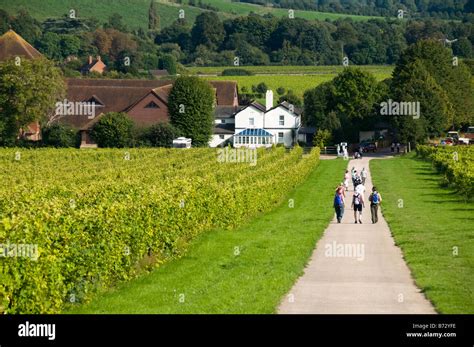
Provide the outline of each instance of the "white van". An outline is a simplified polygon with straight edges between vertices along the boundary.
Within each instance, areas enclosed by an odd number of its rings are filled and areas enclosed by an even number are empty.
[[[192,140],[191,138],[179,137],[177,139],[173,140],[173,148],[191,148],[192,144]]]

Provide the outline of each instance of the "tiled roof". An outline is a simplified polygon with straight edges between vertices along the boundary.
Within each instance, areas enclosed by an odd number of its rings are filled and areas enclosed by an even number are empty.
[[[235,130],[235,124],[216,124],[213,132],[215,134],[234,134]]]
[[[4,61],[13,58],[17,56],[24,57],[28,59],[40,58],[44,56],[32,46],[20,36],[11,29],[0,37],[0,61]]]
[[[208,81],[216,90],[217,104],[223,106],[234,106],[234,96],[236,92],[237,88],[237,82],[233,81]]]

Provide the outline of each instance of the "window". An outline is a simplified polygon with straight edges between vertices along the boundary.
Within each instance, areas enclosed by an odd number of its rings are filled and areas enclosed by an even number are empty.
[[[224,135],[219,135],[220,140],[221,139],[224,139]]]
[[[160,107],[154,102],[152,101],[146,105],[145,108],[154,109],[156,109]]]
[[[280,115],[279,120],[279,124],[280,126],[284,126],[285,124],[283,123],[285,123],[284,119],[285,119],[284,115]]]
[[[254,126],[255,124],[255,120],[252,116],[252,118],[249,118],[249,124],[250,126]]]
[[[284,134],[283,132],[279,132],[278,135],[278,143],[284,143]]]
[[[223,124],[227,123],[226,122],[225,119],[222,119],[221,122]]]

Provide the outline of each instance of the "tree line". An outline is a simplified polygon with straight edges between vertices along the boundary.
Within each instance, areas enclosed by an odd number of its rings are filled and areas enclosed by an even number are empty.
[[[408,45],[424,39],[449,40],[454,54],[462,58],[474,58],[474,21],[449,22],[435,19],[421,20],[377,19],[355,22],[350,19],[341,19],[334,21],[310,21],[299,18],[278,18],[269,14],[262,16],[256,14],[223,20],[213,11],[201,13],[192,25],[183,19],[178,19],[170,26],[161,29],[159,14],[151,1],[149,17],[149,30],[131,30],[125,26],[120,15],[112,14],[107,22],[101,25],[92,19],[74,19],[68,18],[50,19],[40,23],[23,10],[13,16],[0,9],[0,31],[5,32],[10,26],[47,57],[60,63],[67,76],[76,76],[89,55],[95,56],[100,55],[107,66],[112,77],[140,76],[145,71],[166,67],[173,73],[183,71],[183,65],[198,66],[300,65],[328,65],[341,64],[343,57],[347,57],[352,65],[379,64],[394,64]],[[79,59],[67,60],[71,56]]]

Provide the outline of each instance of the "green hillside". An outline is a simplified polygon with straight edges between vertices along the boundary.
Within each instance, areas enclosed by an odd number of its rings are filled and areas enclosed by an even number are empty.
[[[76,10],[77,17],[89,18],[93,17],[102,22],[106,22],[111,14],[116,13],[121,15],[125,24],[130,28],[146,28],[148,21],[148,14],[149,0],[118,0],[108,1],[86,0],[17,0],[1,3],[0,8],[10,13],[15,13],[22,8],[27,10],[32,16],[41,21],[50,18],[61,17],[69,13],[71,9]],[[288,10],[278,9],[243,3],[233,3],[228,0],[204,0],[204,2],[218,8],[222,19],[248,14],[252,12],[260,14],[271,13],[277,16],[288,16]],[[159,0],[157,5],[161,21],[161,26],[166,27],[178,18],[179,9],[184,9],[186,18],[191,24],[197,15],[206,10],[186,5],[181,5],[167,1]],[[295,17],[299,17],[312,20],[335,19],[348,16],[354,20],[366,20],[373,17],[306,11],[295,11]]]

